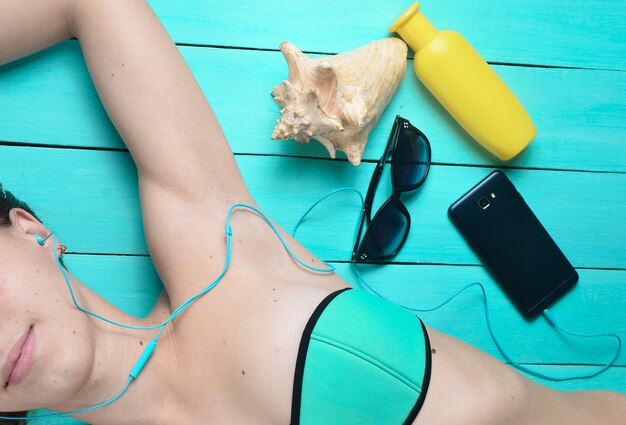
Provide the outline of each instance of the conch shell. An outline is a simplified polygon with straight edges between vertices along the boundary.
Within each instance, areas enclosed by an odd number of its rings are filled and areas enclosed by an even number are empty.
[[[359,165],[369,134],[396,91],[405,74],[407,59],[407,48],[404,42],[395,38],[387,38],[372,42],[362,47],[342,54],[317,58],[309,58],[290,42],[281,43],[280,48],[288,64],[289,71],[288,78],[271,91],[275,101],[283,108],[271,138],[282,140],[292,138],[299,142],[308,143],[312,137],[324,144],[333,160],[337,150],[344,151],[352,165]]]

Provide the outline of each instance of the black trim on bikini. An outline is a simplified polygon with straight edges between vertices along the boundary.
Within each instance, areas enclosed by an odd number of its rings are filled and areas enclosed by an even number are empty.
[[[304,370],[311,334],[318,320],[325,309],[336,296],[352,288],[344,288],[330,294],[322,300],[313,313],[304,329],[298,352],[296,365],[292,400],[291,425],[300,425],[301,401]]]
[[[423,331],[423,335],[425,346],[425,368],[421,392],[413,408],[403,425],[411,425],[414,421],[422,407],[427,393],[431,377],[432,357],[431,347],[427,331],[422,320],[418,317]]]

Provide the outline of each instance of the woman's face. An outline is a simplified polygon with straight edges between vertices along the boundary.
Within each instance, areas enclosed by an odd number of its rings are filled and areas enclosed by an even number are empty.
[[[36,242],[34,232],[45,238],[49,233],[45,227],[24,210],[14,209],[11,213],[12,227],[0,229],[0,377],[0,412],[7,412],[59,406],[73,398],[90,377],[94,359],[94,338],[90,322],[83,313],[77,310],[72,303],[66,283],[56,263],[52,249],[53,237],[49,238],[43,247]]]

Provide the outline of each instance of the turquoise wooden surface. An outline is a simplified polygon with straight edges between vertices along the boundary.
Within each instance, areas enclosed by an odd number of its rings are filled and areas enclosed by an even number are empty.
[[[314,141],[307,145],[268,139],[280,111],[269,94],[288,74],[277,44],[287,39],[309,52],[338,53],[389,35],[385,29],[411,2],[264,2],[252,0],[238,2],[154,0],[150,2],[181,49],[220,119],[249,187],[261,206],[282,226],[289,230],[306,208],[331,189],[348,185],[365,191],[395,114],[401,113],[427,134],[433,146],[433,167],[424,188],[403,198],[413,217],[413,229],[404,248],[391,265],[360,267],[374,287],[395,302],[416,307],[432,307],[469,282],[480,281],[486,284],[494,330],[513,358],[555,375],[587,372],[611,357],[615,343],[610,340],[587,342],[557,335],[542,319],[528,323],[520,317],[446,218],[447,206],[494,168],[502,166],[581,275],[579,285],[552,309],[563,327],[578,332],[616,332],[626,339],[626,7],[622,0],[594,2],[551,0],[522,2],[487,0],[480,2],[442,0],[422,2],[422,9],[438,28],[456,28],[466,36],[517,94],[538,127],[538,136],[523,154],[506,163],[496,160],[475,144],[416,80],[410,61],[404,81],[372,134],[361,166],[355,168],[343,159],[328,160],[326,150]],[[66,262],[73,272],[118,306],[136,315],[144,315],[159,294],[160,284],[149,259],[142,230],[135,167],[100,104],[85,67],[77,40],[70,40],[44,52],[0,68],[0,182],[26,200],[71,248]],[[355,194],[336,194],[305,221],[297,236],[318,256],[337,264],[339,274],[355,285],[358,280],[347,262],[359,203]],[[501,358],[486,330],[479,291],[475,287],[439,311],[422,315],[429,324],[463,339]],[[610,389],[626,392],[626,354],[622,353],[617,366],[594,379],[545,384],[562,389]],[[384,178],[377,203],[389,192],[389,180]]]
[[[597,171],[626,171],[626,151],[616,148],[615,139],[626,136],[626,107],[623,102],[626,85],[623,72],[605,71],[494,66],[496,70],[517,94],[529,112],[540,131],[529,149],[507,164],[519,167],[574,169]],[[4,87],[2,99],[12,106],[0,116],[4,139],[46,144],[81,147],[124,148],[123,143],[109,122],[96,94],[84,64],[77,40],[62,45],[5,67],[0,85]],[[306,145],[270,140],[279,109],[269,94],[274,86],[287,77],[287,66],[279,51],[257,51],[188,47],[181,50],[215,109],[229,139],[234,152],[328,158],[326,150],[315,141]],[[376,160],[384,146],[395,114],[401,112],[426,133],[433,144],[433,161],[448,164],[498,165],[503,163],[496,160],[476,144],[418,82],[409,62],[405,79],[398,92],[372,133],[365,152],[365,159]]]

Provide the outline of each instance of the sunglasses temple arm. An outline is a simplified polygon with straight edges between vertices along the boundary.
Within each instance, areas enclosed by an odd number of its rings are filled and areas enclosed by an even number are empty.
[[[355,231],[354,238],[353,248],[351,256],[351,262],[356,260],[357,251],[359,247],[361,236],[363,228],[365,222],[366,210],[367,209],[363,208],[359,220],[358,227]]]
[[[371,210],[373,199],[386,163],[391,148],[395,145],[394,141],[399,133],[394,126],[388,142],[386,146],[383,154],[376,166],[369,184],[364,204],[364,212],[368,225],[371,221]]]
[[[356,234],[352,256],[354,262],[356,253],[365,221],[366,219],[369,226],[371,222],[371,211],[374,195],[376,191],[388,157],[392,150],[396,145],[400,132],[400,123],[403,119],[397,114],[384,151],[374,170],[372,177],[369,184],[364,203],[357,234]]]

